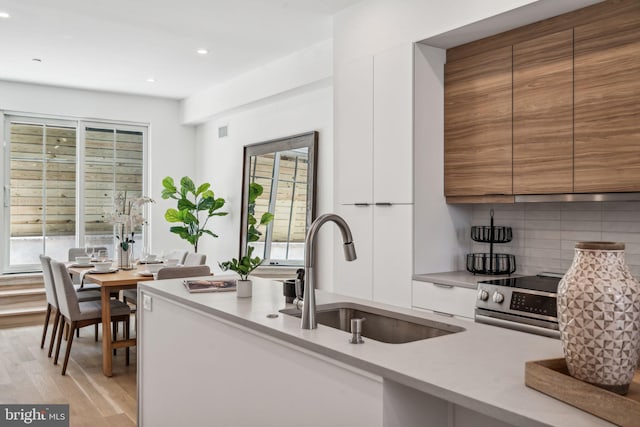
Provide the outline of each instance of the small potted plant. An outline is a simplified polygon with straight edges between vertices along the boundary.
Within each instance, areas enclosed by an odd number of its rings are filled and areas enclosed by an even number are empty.
[[[230,261],[219,263],[220,268],[224,271],[230,270],[235,272],[240,276],[240,280],[237,281],[237,298],[251,297],[252,293],[252,281],[248,279],[248,275],[254,270],[261,265],[263,260],[259,257],[252,257],[254,247],[250,246],[248,248],[247,254],[238,259],[234,258]]]
[[[234,258],[230,261],[218,263],[219,267],[224,271],[230,270],[235,272],[241,277],[237,284],[237,295],[239,298],[244,297],[250,297],[252,294],[252,282],[248,279],[248,275],[262,264],[263,260],[259,257],[251,257],[255,247],[248,244],[247,249],[247,253],[238,259]],[[268,212],[262,214],[259,222],[255,216],[255,211],[256,201],[263,193],[263,187],[259,184],[254,182],[250,184],[249,189],[248,212],[248,223],[247,238],[248,242],[258,242],[263,233],[258,230],[262,226],[266,226],[274,219],[274,215]]]

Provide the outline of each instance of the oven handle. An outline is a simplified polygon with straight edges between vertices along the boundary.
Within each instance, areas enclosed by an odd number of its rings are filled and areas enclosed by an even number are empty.
[[[560,331],[527,324],[514,322],[496,318],[476,313],[475,316],[475,322],[497,326],[520,331],[532,333],[549,337],[559,339],[560,337]]]

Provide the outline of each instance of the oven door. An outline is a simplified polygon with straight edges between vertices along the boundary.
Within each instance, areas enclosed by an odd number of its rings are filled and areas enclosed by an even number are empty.
[[[536,319],[484,309],[475,307],[475,322],[482,323],[507,328],[524,332],[532,333],[553,338],[560,338],[558,323],[544,320]]]

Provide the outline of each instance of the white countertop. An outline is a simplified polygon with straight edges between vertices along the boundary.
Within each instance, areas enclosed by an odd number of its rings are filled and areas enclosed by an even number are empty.
[[[299,318],[281,314],[272,320],[266,316],[292,306],[286,305],[282,293],[282,283],[254,277],[253,298],[238,299],[235,292],[188,294],[180,279],[138,283],[141,292],[152,292],[191,307],[296,345],[391,380],[515,425],[530,426],[611,426],[612,424],[524,386],[524,365],[526,361],[563,357],[559,340],[456,319],[447,319],[446,323],[464,327],[465,331],[444,336],[403,344],[389,344],[367,339],[361,346],[347,343],[348,333],[321,325],[315,330],[301,330]],[[441,317],[425,313],[324,292],[317,291],[317,304],[348,301],[442,322]]]
[[[517,274],[509,275],[475,275],[465,270],[465,271],[442,272],[434,273],[414,274],[412,278],[417,281],[422,281],[447,285],[470,288],[477,289],[477,282],[487,280],[510,277],[517,277],[522,276]]]

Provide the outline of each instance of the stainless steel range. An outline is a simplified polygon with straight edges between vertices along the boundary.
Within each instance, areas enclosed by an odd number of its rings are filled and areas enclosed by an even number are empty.
[[[497,279],[478,282],[478,294],[475,311],[475,321],[556,338],[560,336],[559,332],[557,314],[557,287],[562,276],[554,273],[541,273],[540,275]]]

